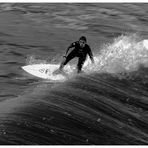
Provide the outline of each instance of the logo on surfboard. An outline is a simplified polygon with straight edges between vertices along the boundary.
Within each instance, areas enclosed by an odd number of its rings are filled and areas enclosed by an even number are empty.
[[[48,69],[43,68],[38,70],[40,71],[39,72],[44,73],[48,74],[46,73],[50,70]]]

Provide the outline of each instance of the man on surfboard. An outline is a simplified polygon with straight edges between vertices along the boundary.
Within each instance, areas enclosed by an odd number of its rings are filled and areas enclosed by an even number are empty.
[[[80,41],[73,42],[68,48],[64,57],[64,59],[59,68],[60,71],[62,71],[65,65],[71,60],[76,57],[78,57],[77,72],[80,73],[83,65],[86,59],[86,58],[88,54],[93,64],[94,62],[94,60],[93,55],[89,46],[87,43],[87,40],[85,36],[81,36],[79,40]],[[67,55],[68,52],[70,48],[73,48],[73,50]]]

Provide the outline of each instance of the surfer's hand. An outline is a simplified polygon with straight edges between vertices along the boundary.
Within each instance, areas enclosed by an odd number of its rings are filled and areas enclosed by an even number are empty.
[[[95,63],[93,58],[92,61],[93,65]]]

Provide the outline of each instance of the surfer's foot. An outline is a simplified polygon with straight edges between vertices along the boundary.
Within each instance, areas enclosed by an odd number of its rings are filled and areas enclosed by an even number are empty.
[[[85,72],[82,70],[78,70],[78,72],[76,73],[81,74]]]
[[[59,74],[63,72],[63,69],[58,69],[54,71],[53,74],[56,75],[54,74]]]

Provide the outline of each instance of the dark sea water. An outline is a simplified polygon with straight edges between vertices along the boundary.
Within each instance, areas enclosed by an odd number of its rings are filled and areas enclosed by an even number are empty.
[[[148,3],[96,3],[60,3],[28,3],[24,4],[14,3],[8,4],[1,3],[0,6],[0,99],[0,144],[31,145],[128,145],[148,145],[148,39]],[[38,63],[55,63],[59,64],[66,49],[70,43],[76,41],[81,35],[85,35],[93,52],[95,60],[95,65],[90,66],[87,60],[88,66],[85,67],[85,73],[75,76],[63,82],[54,82],[37,78],[30,75],[21,69],[21,66]],[[77,61],[76,59],[69,64],[75,65]]]

